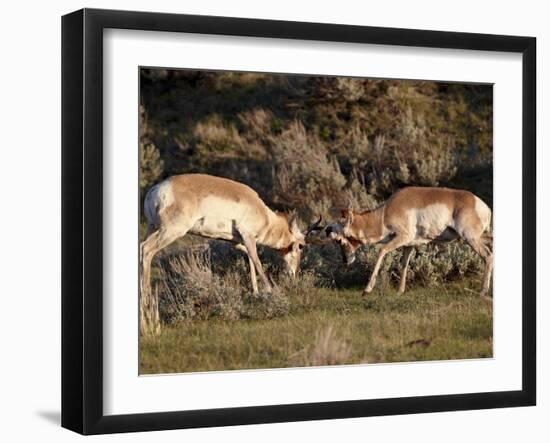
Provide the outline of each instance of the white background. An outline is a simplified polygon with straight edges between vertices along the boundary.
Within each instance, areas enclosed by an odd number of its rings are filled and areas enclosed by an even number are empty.
[[[550,117],[542,112],[550,103],[549,91],[542,89],[543,72],[548,72],[550,31],[547,27],[548,11],[543,10],[543,2],[528,1],[483,3],[467,0],[457,3],[395,1],[391,2],[315,1],[248,2],[235,0],[229,2],[205,0],[183,4],[157,0],[153,3],[141,0],[104,2],[90,0],[86,3],[65,1],[8,3],[3,7],[2,50],[0,77],[0,102],[2,146],[0,166],[2,197],[1,227],[4,239],[0,254],[2,313],[0,324],[1,355],[0,374],[0,435],[4,441],[70,441],[84,438],[59,428],[60,388],[60,15],[83,6],[296,20],[538,36],[538,147],[541,154],[545,123]],[[396,440],[446,442],[488,439],[502,441],[549,441],[550,390],[546,375],[550,369],[548,343],[550,328],[543,320],[548,316],[548,300],[539,297],[539,383],[537,407],[358,419],[135,434],[97,437],[93,440],[162,441],[261,441],[301,440],[332,441],[344,438],[392,441]],[[539,195],[549,196],[548,181],[542,178],[542,167],[550,171],[547,156],[539,159]],[[548,236],[539,230],[539,276],[549,264],[548,257],[541,257],[542,244],[548,245]],[[539,208],[539,225],[549,224],[549,206]],[[544,294],[550,287],[539,278],[539,294]]]

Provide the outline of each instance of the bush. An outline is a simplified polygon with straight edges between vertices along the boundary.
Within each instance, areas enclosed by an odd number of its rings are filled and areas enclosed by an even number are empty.
[[[274,177],[273,200],[286,207],[301,208],[301,214],[307,218],[311,218],[314,214],[325,212],[329,209],[333,202],[335,197],[339,196],[346,183],[335,157],[330,157],[321,142],[314,134],[308,134],[302,123],[298,121],[293,121],[288,128],[279,135],[270,138],[271,155],[273,159]]]
[[[140,190],[145,190],[157,182],[163,173],[164,163],[156,146],[152,143],[145,145],[140,142]]]
[[[212,260],[210,250],[204,249],[175,255],[165,258],[159,267],[157,276],[161,316],[164,322],[172,324],[191,319],[202,320],[214,317],[229,321],[241,319],[268,319],[286,315],[290,308],[290,285],[275,286],[272,293],[261,291],[258,295],[251,294],[248,268],[243,265],[244,260],[228,261],[222,266],[216,266],[216,271],[212,271]]]
[[[241,277],[238,273],[226,273],[222,275],[218,275],[212,272],[209,254],[206,250],[202,252],[194,252],[169,258],[166,267],[160,267],[160,295],[159,293],[161,315],[166,323],[176,323],[185,319],[205,319],[211,317],[217,317],[227,320],[236,320],[240,317],[243,310],[243,303]]]
[[[259,294],[247,297],[245,308],[242,314],[242,318],[254,319],[258,320],[263,319],[270,319],[287,315],[290,309],[290,300],[287,294],[282,290],[275,285],[271,293],[260,290]]]
[[[409,264],[407,279],[407,285],[435,286],[465,277],[483,273],[484,267],[484,261],[466,244],[461,241],[456,241],[449,243],[428,245],[416,247]],[[378,256],[379,246],[363,246],[358,250],[355,262],[349,266],[344,264],[339,247],[335,243],[324,246],[311,246],[307,249],[302,262],[302,267],[305,271],[315,273],[317,285],[322,284],[327,286],[344,288],[353,287],[365,288]],[[377,286],[384,289],[393,284],[397,285],[401,275],[401,257],[403,252],[402,248],[386,254],[377,279]]]

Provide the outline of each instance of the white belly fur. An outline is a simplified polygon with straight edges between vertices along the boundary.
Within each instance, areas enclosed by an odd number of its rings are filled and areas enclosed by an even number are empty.
[[[202,200],[197,216],[199,217],[190,231],[191,233],[205,237],[239,241],[240,239],[238,229],[246,228],[247,220],[253,219],[253,208],[227,200],[212,196]]]
[[[205,216],[199,219],[190,230],[190,233],[205,237],[222,239],[227,240],[232,240],[235,238],[234,221],[226,218]]]
[[[433,204],[421,209],[417,209],[413,220],[416,230],[415,241],[423,243],[430,241],[438,237],[450,226],[452,226],[452,213],[446,204]]]

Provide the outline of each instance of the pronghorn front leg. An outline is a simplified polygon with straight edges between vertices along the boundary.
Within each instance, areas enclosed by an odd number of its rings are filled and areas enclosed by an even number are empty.
[[[236,245],[236,248],[244,252],[247,256],[249,262],[250,274],[251,281],[253,292],[254,294],[258,294],[258,289],[256,272],[254,263],[252,259],[248,253],[246,248],[242,243],[241,245],[240,243]]]
[[[272,288],[270,283],[263,269],[257,253],[256,242],[254,238],[250,235],[239,232],[243,240],[249,259],[254,265],[267,291],[271,292]],[[251,273],[252,276],[252,270]]]
[[[406,285],[406,280],[408,268],[411,256],[413,251],[413,247],[409,246],[404,248],[402,259],[402,273],[401,275],[399,288],[398,292],[400,293],[404,293]]]
[[[384,258],[386,254],[402,246],[406,245],[409,241],[409,237],[400,236],[398,235],[380,249],[379,255],[368,284],[364,291],[365,294],[370,293],[373,289],[375,285],[377,276],[381,265]]]

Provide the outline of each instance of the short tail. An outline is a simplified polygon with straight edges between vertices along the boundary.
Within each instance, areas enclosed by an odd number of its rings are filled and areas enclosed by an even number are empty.
[[[147,220],[148,224],[148,231],[155,228],[158,224],[158,212],[159,198],[158,200],[159,185],[157,184],[150,188],[146,195],[144,202],[144,215]]]

